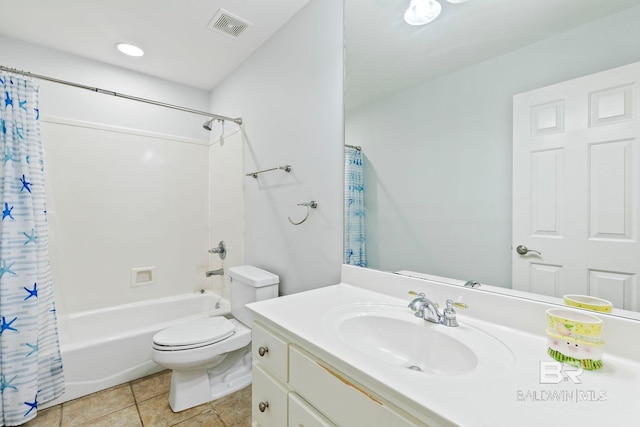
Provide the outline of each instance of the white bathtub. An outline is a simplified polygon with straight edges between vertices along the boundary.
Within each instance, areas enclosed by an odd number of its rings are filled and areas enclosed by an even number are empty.
[[[163,369],[151,360],[151,345],[153,335],[160,330],[177,323],[199,317],[228,314],[230,310],[228,301],[211,292],[205,292],[158,299],[60,316],[58,322],[66,390],[62,396],[41,406],[45,408],[154,373]]]

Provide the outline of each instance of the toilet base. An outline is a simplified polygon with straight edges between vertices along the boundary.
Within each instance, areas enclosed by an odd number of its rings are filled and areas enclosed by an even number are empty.
[[[251,344],[227,354],[223,361],[211,368],[206,367],[186,370],[172,369],[169,403],[173,412],[179,412],[222,397],[239,390],[251,384]]]

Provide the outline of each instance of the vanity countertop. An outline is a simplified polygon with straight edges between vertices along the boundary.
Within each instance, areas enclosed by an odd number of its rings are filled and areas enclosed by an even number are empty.
[[[595,371],[584,371],[578,378],[579,383],[567,377],[559,383],[546,384],[550,380],[541,381],[540,362],[554,362],[547,354],[547,338],[544,332],[544,313],[519,313],[523,316],[542,318],[540,333],[534,333],[493,322],[474,316],[473,310],[458,312],[458,322],[479,328],[505,344],[512,351],[515,362],[511,368],[497,375],[479,378],[473,375],[444,376],[417,372],[389,364],[368,356],[341,341],[331,327],[331,317],[337,307],[358,304],[381,304],[406,307],[412,297],[402,298],[345,283],[251,304],[247,307],[260,317],[282,328],[329,363],[357,374],[355,379],[414,415],[435,425],[459,425],[471,427],[526,426],[557,426],[580,425],[584,426],[623,425],[639,422],[638,408],[632,404],[634,398],[640,395],[640,362],[631,358],[605,352],[602,369]],[[411,284],[427,292],[432,284],[420,281]],[[474,298],[468,297],[465,302],[471,303]],[[439,328],[447,327],[433,324]]]

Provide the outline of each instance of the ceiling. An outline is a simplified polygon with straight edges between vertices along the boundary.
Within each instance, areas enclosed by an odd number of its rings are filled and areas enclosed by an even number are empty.
[[[410,0],[345,0],[346,79],[346,108],[350,109],[375,99],[479,62],[505,53],[606,16],[640,4],[640,0],[470,0],[464,3],[452,4],[444,0],[439,0],[442,6],[441,15],[430,24],[414,27],[406,24],[402,18]]]
[[[26,0],[18,1],[0,0],[0,34],[133,70],[209,91],[234,70],[310,0],[109,0]],[[452,4],[442,0],[442,14],[435,22],[415,28],[403,22],[403,14],[410,0],[345,0],[346,75],[346,106],[350,108],[376,98],[551,36],[615,12],[640,4],[640,0],[471,0],[465,3]],[[253,24],[236,39],[208,29],[207,25],[221,8]],[[145,56],[138,58],[126,57],[114,49],[116,42],[130,42],[144,48]]]
[[[0,34],[55,49],[144,73],[201,89],[210,90],[229,74],[304,6],[310,0],[108,0],[32,0],[10,1],[0,0]],[[236,39],[224,34],[210,30],[206,27],[220,8],[252,24]],[[139,58],[127,57],[114,49],[117,42],[126,42],[138,45],[145,51],[145,55]],[[37,74],[39,70],[28,70]]]

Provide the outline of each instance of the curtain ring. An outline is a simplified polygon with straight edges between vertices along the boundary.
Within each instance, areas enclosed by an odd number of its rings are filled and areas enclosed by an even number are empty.
[[[313,201],[302,203],[296,204],[299,206],[305,206],[307,207],[307,211],[306,215],[302,220],[298,222],[294,222],[289,216],[288,218],[289,222],[293,225],[299,225],[305,222],[309,216],[311,208],[315,209],[318,205],[317,202],[312,200]]]

